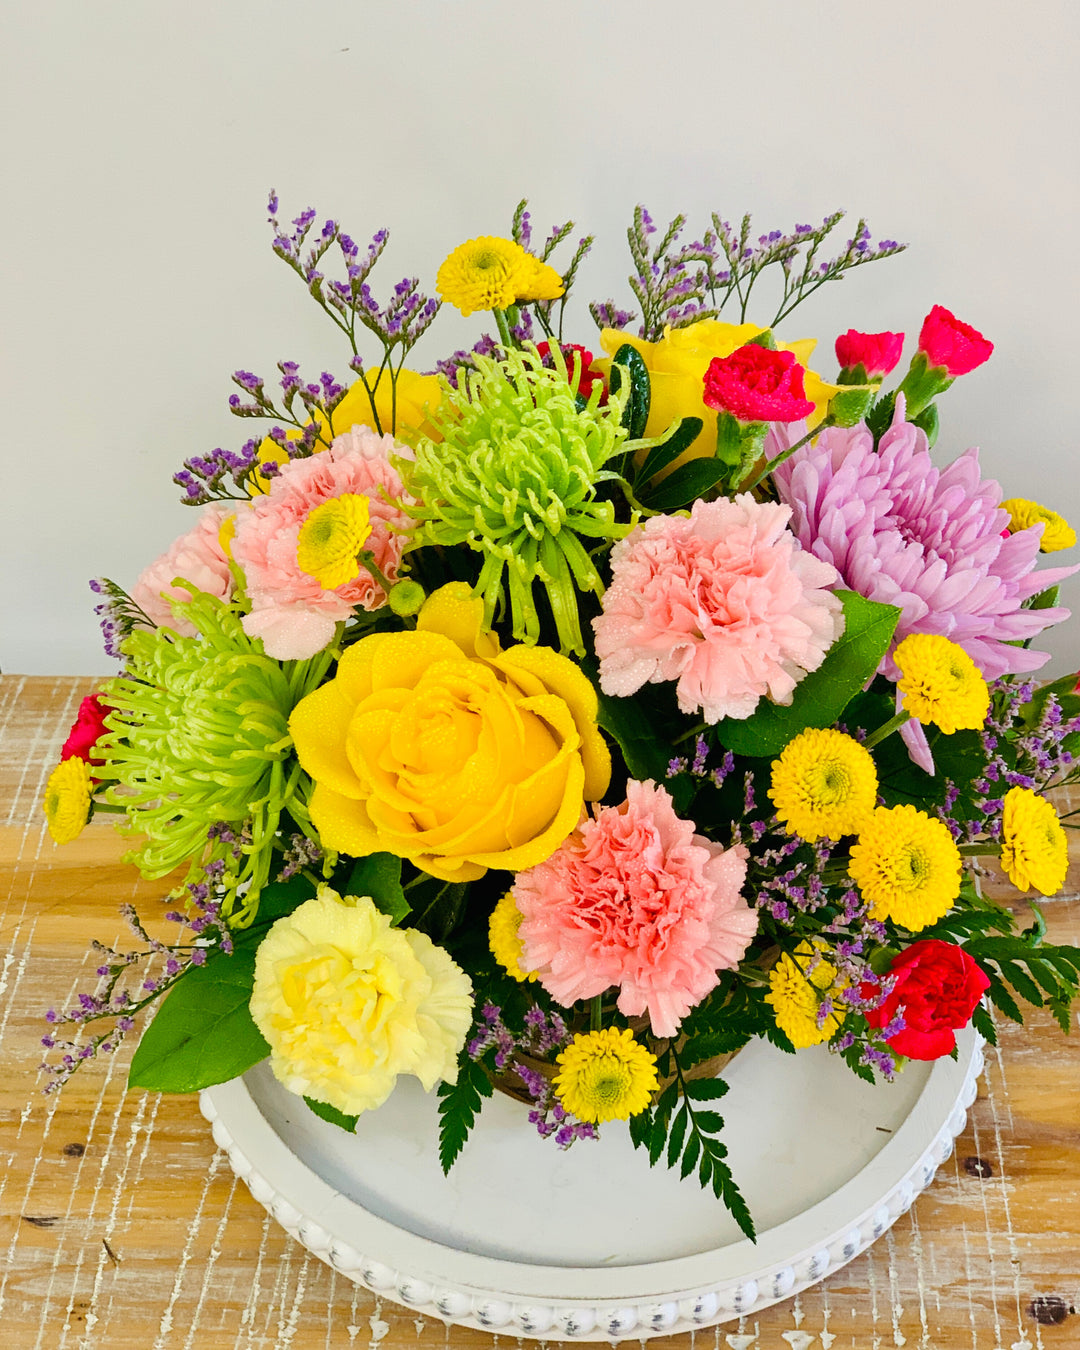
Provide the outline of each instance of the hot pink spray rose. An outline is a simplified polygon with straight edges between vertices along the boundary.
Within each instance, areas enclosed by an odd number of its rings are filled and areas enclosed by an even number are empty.
[[[675,1036],[680,1020],[717,985],[719,971],[736,967],[757,929],[758,917],[739,893],[746,876],[747,850],[740,845],[727,850],[694,833],[693,823],[677,817],[669,792],[652,782],[629,781],[624,805],[598,809],[548,860],[518,875],[512,894],[523,917],[518,933],[523,945],[522,970],[535,970],[545,989],[564,1007],[618,986],[618,1007],[626,1017],[648,1012],[655,1036]]]

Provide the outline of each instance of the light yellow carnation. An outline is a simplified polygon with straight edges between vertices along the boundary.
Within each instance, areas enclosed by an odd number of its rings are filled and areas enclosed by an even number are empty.
[[[258,948],[251,1005],[252,1018],[271,1047],[272,1072],[286,1088],[352,1115],[380,1106],[390,1094],[400,1073],[413,1074],[429,1092],[440,1080],[456,1082],[458,1057],[472,1022],[472,982],[444,950],[419,931],[395,928],[368,897],[342,897],[324,884],[316,896],[274,924]]]
[[[704,406],[704,375],[713,358],[730,356],[733,352],[767,330],[749,323],[735,325],[717,320],[704,320],[683,327],[666,329],[662,339],[653,343],[620,330],[604,329],[600,337],[601,347],[612,357],[624,343],[639,351],[650,374],[651,400],[645,435],[659,436],[678,418],[694,416],[703,420],[703,430],[686,452],[665,469],[663,477],[691,458],[710,458],[716,453],[717,411]],[[776,342],[777,350],[793,352],[805,371],[804,386],[806,398],[815,404],[815,411],[806,421],[811,429],[825,417],[830,401],[840,387],[826,383],[808,365],[817,341],[807,338],[791,343]],[[602,360],[593,363],[597,369],[609,372],[611,362]]]

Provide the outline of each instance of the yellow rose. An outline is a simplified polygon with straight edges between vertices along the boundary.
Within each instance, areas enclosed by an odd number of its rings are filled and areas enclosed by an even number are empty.
[[[400,1073],[414,1074],[428,1092],[441,1080],[456,1082],[458,1057],[471,1024],[473,1007],[471,981],[444,950],[419,931],[394,928],[369,897],[342,897],[323,884],[317,895],[274,924],[257,949],[251,1005],[252,1018],[271,1047],[271,1069],[287,1089],[354,1115],[384,1103]]]
[[[726,357],[766,330],[750,323],[736,325],[715,320],[705,320],[680,328],[667,328],[661,341],[652,343],[619,330],[605,329],[601,334],[601,346],[612,357],[623,344],[629,344],[642,355],[650,375],[651,401],[645,435],[660,436],[677,418],[695,416],[703,419],[703,430],[691,447],[666,470],[665,475],[692,458],[711,458],[716,450],[717,413],[703,403],[703,383],[706,370],[715,357]],[[809,429],[817,425],[827,413],[829,401],[839,388],[826,383],[806,366],[817,344],[813,338],[789,343],[776,342],[778,350],[793,352],[806,371],[804,386],[806,398],[815,403],[815,412],[808,420]],[[608,373],[610,361],[599,361],[594,364]]]
[[[592,685],[574,662],[545,647],[516,645],[502,653],[496,636],[482,630],[483,604],[465,583],[451,583],[434,592],[421,610],[416,631],[373,633],[346,650],[334,678],[299,702],[289,721],[299,761],[316,783],[309,807],[324,846],[358,857],[386,850],[443,879],[463,882],[478,879],[490,867],[522,871],[548,858],[577,825],[585,801],[602,798],[610,779],[610,757],[596,725],[597,701]]]
[[[438,377],[403,369],[398,373],[394,397],[390,377],[386,370],[375,369],[355,381],[332,413],[332,435],[342,435],[358,424],[375,429],[372,400],[383,432],[389,433],[391,425],[396,425],[395,438],[404,444],[413,445],[423,436],[438,443],[443,438],[426,415],[438,407],[442,392]],[[270,437],[265,437],[259,447],[258,462],[288,463],[287,453]],[[253,495],[269,491],[269,480],[257,472],[249,482],[249,492]],[[332,438],[324,417],[316,413],[315,420],[321,439],[327,443]],[[299,439],[299,429],[289,429],[287,439]]]

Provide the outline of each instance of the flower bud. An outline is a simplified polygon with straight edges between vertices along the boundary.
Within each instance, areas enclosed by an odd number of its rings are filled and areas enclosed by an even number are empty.
[[[415,581],[406,579],[399,582],[391,588],[388,599],[391,610],[398,616],[403,618],[415,616],[422,607],[426,599],[426,594],[422,586]]]

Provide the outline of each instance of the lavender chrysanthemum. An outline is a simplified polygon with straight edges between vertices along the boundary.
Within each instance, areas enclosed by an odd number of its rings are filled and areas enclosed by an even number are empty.
[[[895,419],[875,452],[872,435],[861,425],[851,429],[830,428],[776,469],[773,476],[781,499],[792,507],[791,527],[805,549],[836,567],[848,587],[870,599],[898,606],[902,611],[893,644],[913,633],[941,634],[964,648],[987,680],[1040,668],[1049,654],[1007,644],[1030,638],[1070,616],[1065,608],[1025,609],[1022,603],[1077,570],[1074,566],[1035,572],[1041,531],[1029,528],[1002,537],[1010,522],[998,483],[980,478],[977,449],[970,449],[942,470],[932,465],[926,434],[905,420],[903,399],[898,397]],[[776,444],[766,450],[771,456],[786,448],[781,437],[801,435],[796,427],[770,433]],[[879,669],[892,680],[899,678],[890,647]]]

